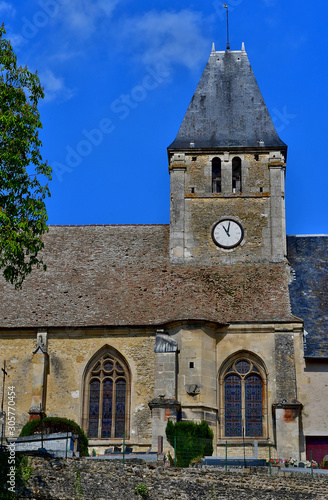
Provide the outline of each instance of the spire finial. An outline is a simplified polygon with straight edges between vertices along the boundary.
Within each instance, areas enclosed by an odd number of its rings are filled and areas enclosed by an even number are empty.
[[[244,42],[242,42],[241,51],[246,52],[245,46]]]
[[[215,44],[213,41],[212,46],[212,51],[210,52],[214,53],[215,51]]]
[[[227,43],[226,50],[230,50],[229,35],[229,26],[228,11],[228,7],[226,3],[223,3],[223,7],[227,9]]]

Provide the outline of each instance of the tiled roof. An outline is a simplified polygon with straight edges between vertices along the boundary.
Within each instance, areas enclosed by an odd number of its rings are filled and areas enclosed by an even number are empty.
[[[168,257],[169,227],[165,225],[149,226],[53,226],[45,237],[45,260],[48,271],[34,270],[24,283],[22,290],[18,291],[0,279],[1,296],[0,327],[6,328],[27,327],[62,327],[126,325],[161,325],[173,320],[208,320],[224,324],[231,322],[267,322],[294,321],[290,308],[285,264],[252,264],[209,266],[171,265]]]
[[[246,51],[212,52],[184,118],[176,138],[168,149],[190,149],[190,143],[194,143],[194,148],[258,148],[263,140],[265,148],[287,150],[287,147],[279,137],[273,123],[254,75]]]
[[[304,320],[304,327],[308,335],[306,336],[305,355],[308,357],[328,357],[328,235],[320,236],[287,236],[288,250],[288,259],[292,267],[294,275],[294,279],[290,285],[290,292],[292,312]]]

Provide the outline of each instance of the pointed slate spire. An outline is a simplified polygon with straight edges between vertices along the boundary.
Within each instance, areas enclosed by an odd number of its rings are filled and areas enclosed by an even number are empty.
[[[212,51],[209,59],[184,118],[176,138],[168,149],[190,149],[190,143],[194,142],[194,148],[198,149],[229,148],[260,148],[286,150],[287,146],[279,137],[273,123],[255,78],[243,43],[241,51]]]

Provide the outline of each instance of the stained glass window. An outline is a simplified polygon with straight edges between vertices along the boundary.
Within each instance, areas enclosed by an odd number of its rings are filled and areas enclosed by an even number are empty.
[[[253,437],[262,435],[262,381],[260,376],[256,375],[251,375],[245,379],[245,409],[246,431],[246,435]]]
[[[90,384],[90,388],[89,411],[89,424],[88,437],[98,437],[98,431],[99,409],[99,404],[100,384],[99,380],[92,380]]]
[[[126,389],[126,384],[125,380],[119,380],[116,385],[116,406],[115,429],[115,437],[120,438],[118,437],[123,437],[124,432],[125,428],[125,411]]]
[[[128,371],[124,363],[118,360],[112,355],[107,354],[95,363],[94,367],[90,370],[88,408],[88,437],[93,438],[122,438],[126,431],[127,423],[127,410],[129,379]]]
[[[228,375],[225,380],[225,413],[226,435],[230,437],[236,436],[240,436],[242,431],[241,423],[242,421],[242,409],[241,384],[241,380],[238,376],[234,375]]]
[[[258,437],[263,435],[263,380],[260,374],[259,368],[251,361],[243,359],[239,359],[225,370],[223,382],[224,386],[224,407],[225,437],[242,437],[244,432],[245,437]]]
[[[123,367],[119,364],[121,363],[116,362],[116,371],[120,373],[123,373],[124,371]]]
[[[112,408],[113,386],[113,381],[110,379],[106,379],[103,384],[103,401],[102,424],[102,438],[111,437],[112,419]]]
[[[104,370],[108,372],[112,371],[113,370],[113,366],[114,366],[112,361],[106,360],[106,362],[104,364]]]
[[[251,366],[249,362],[245,360],[241,360],[236,363],[236,371],[241,374],[245,374],[249,372],[251,367]]]

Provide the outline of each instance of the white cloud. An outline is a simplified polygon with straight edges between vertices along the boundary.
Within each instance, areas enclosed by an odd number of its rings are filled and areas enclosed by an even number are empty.
[[[122,35],[126,41],[125,45],[128,46],[130,41],[133,46],[135,51],[137,46],[137,54],[135,54],[143,64],[152,64],[161,65],[169,68],[176,64],[183,65],[189,69],[193,69],[199,66],[200,62],[204,62],[204,55],[210,52],[210,45],[204,34],[200,31],[203,24],[203,15],[200,13],[186,9],[178,12],[170,11],[150,11],[139,17],[131,18],[125,23]]]
[[[6,29],[6,35],[5,35],[7,40],[10,40],[12,46],[14,50],[15,51],[21,47],[22,46],[26,44],[26,41],[21,34],[18,34],[11,31],[10,28]]]
[[[78,32],[81,37],[88,37],[96,30],[98,22],[111,17],[113,12],[120,0],[67,0],[59,9],[58,16],[62,22],[75,32]]]
[[[51,70],[47,69],[39,74],[41,84],[44,88],[45,97],[44,102],[48,102],[56,100],[61,102],[66,101],[70,99],[75,95],[75,91],[66,87],[63,78],[57,77],[54,74]]]
[[[70,50],[69,45],[67,44],[63,44],[65,45],[52,55],[48,59],[57,63],[61,63],[66,62],[66,61],[75,59],[80,58],[83,56],[83,51],[78,51]]]
[[[0,1],[0,15],[5,15],[14,16],[16,12],[16,11],[13,5],[9,3],[4,1]]]

